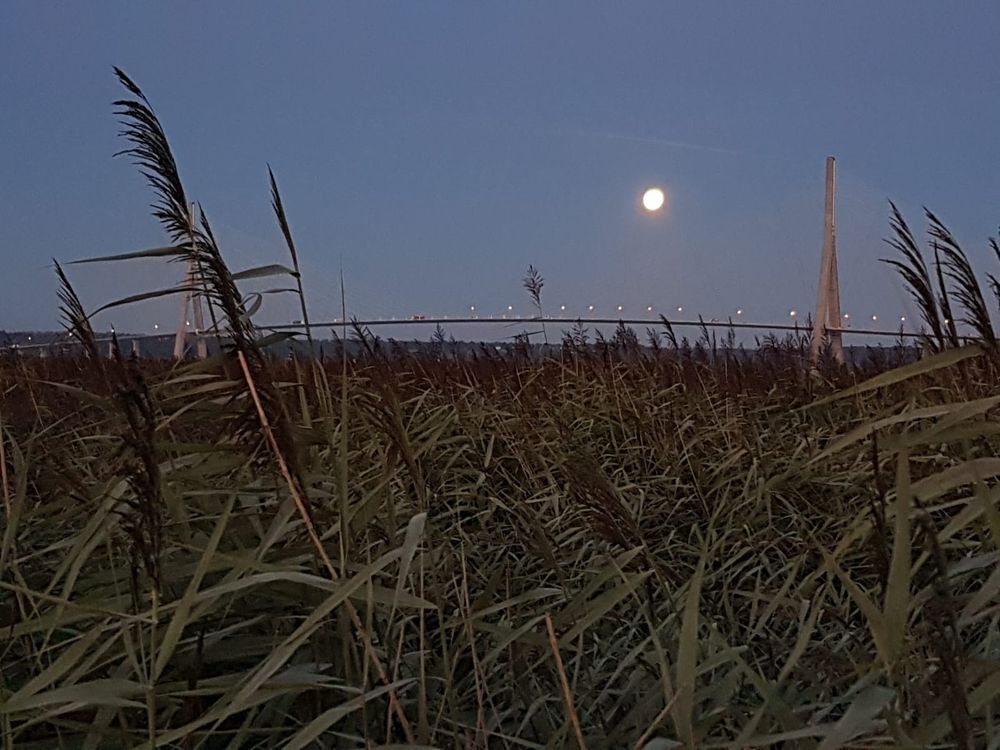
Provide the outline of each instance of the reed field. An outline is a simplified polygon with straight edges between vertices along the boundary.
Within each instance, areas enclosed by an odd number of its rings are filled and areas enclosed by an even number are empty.
[[[531,346],[453,357],[444,346],[411,355],[358,329],[354,348],[280,361],[251,322],[256,299],[239,291],[241,278],[282,277],[309,316],[291,230],[273,177],[273,206],[289,249],[290,263],[231,273],[203,211],[196,223],[161,125],[138,87],[120,72],[129,97],[117,104],[130,154],[150,181],[170,245],[104,260],[150,257],[195,261],[197,292],[208,305],[220,352],[204,360],[173,362],[104,355],[65,268],[57,266],[62,314],[80,347],[63,357],[0,359],[0,490],[3,502],[0,578],[0,731],[4,748],[674,748],[1000,747],[1000,393],[1000,357],[985,296],[961,248],[937,218],[928,214],[933,252],[928,262],[900,213],[893,212],[891,257],[925,319],[918,353],[888,348],[851,367],[807,362],[808,340],[771,338],[746,351],[725,340],[678,341],[666,320],[644,337],[627,329],[597,341],[581,327],[564,333],[558,356],[541,356]],[[542,277],[532,268],[525,285],[541,310]],[[179,291],[176,287],[108,304],[129,304]]]

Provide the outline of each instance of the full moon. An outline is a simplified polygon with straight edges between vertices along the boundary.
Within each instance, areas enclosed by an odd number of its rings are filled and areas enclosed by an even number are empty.
[[[656,188],[649,188],[642,194],[642,202],[643,206],[647,211],[652,212],[658,211],[664,205],[665,197],[663,190]]]

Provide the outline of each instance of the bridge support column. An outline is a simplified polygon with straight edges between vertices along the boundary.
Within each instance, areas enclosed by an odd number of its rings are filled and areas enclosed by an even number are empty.
[[[831,354],[837,363],[844,363],[844,355],[840,330],[842,323],[840,305],[836,244],[835,205],[836,170],[834,157],[830,156],[826,161],[826,184],[823,246],[817,292],[817,303],[814,317],[810,357],[813,365],[818,364],[825,344],[829,343]]]
[[[201,359],[207,358],[207,343],[203,335],[205,329],[201,299],[196,291],[202,283],[193,259],[188,262],[185,285],[189,289],[182,296],[182,303],[179,324],[175,338],[174,351],[173,355],[175,359],[183,359],[186,347],[189,305],[192,309],[195,329],[197,334],[196,343],[197,356]],[[192,203],[189,208],[192,231],[195,226],[196,214],[195,204]],[[196,248],[192,248],[192,252],[196,252]]]

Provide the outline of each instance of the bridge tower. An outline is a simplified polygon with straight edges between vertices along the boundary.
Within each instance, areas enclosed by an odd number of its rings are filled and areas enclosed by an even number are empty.
[[[188,263],[185,279],[185,285],[187,289],[182,296],[182,302],[179,322],[175,340],[173,355],[175,359],[182,359],[185,354],[189,320],[188,311],[190,307],[193,314],[196,338],[196,349],[198,358],[203,359],[207,357],[207,343],[204,337],[205,326],[201,298],[194,290],[198,288],[202,281],[193,257]],[[193,202],[189,207],[189,218],[191,228],[195,227],[196,215],[196,207]]]
[[[810,355],[813,364],[818,363],[825,343],[829,343],[831,354],[837,363],[844,363],[841,328],[842,323],[840,303],[839,279],[837,261],[835,213],[836,168],[834,157],[828,156],[826,162],[826,182],[823,244],[817,293],[816,311],[814,316],[811,349]]]

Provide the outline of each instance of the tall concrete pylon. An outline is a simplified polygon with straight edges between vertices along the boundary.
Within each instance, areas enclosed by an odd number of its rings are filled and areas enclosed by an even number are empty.
[[[811,360],[814,365],[818,363],[825,343],[829,343],[831,354],[837,363],[844,363],[841,327],[842,323],[839,290],[839,279],[837,261],[835,211],[836,165],[834,157],[828,156],[826,162],[826,184],[823,245],[817,294],[817,302],[813,325],[811,352]]]
[[[194,258],[188,262],[185,280],[185,286],[188,290],[183,293],[179,323],[176,335],[173,355],[175,359],[183,359],[185,352],[190,320],[187,309],[192,308],[196,338],[196,349],[198,358],[203,359],[207,357],[207,343],[204,337],[205,328],[201,298],[194,290],[200,288],[201,280]],[[189,208],[190,226],[194,228],[196,219],[196,207],[193,202]]]

